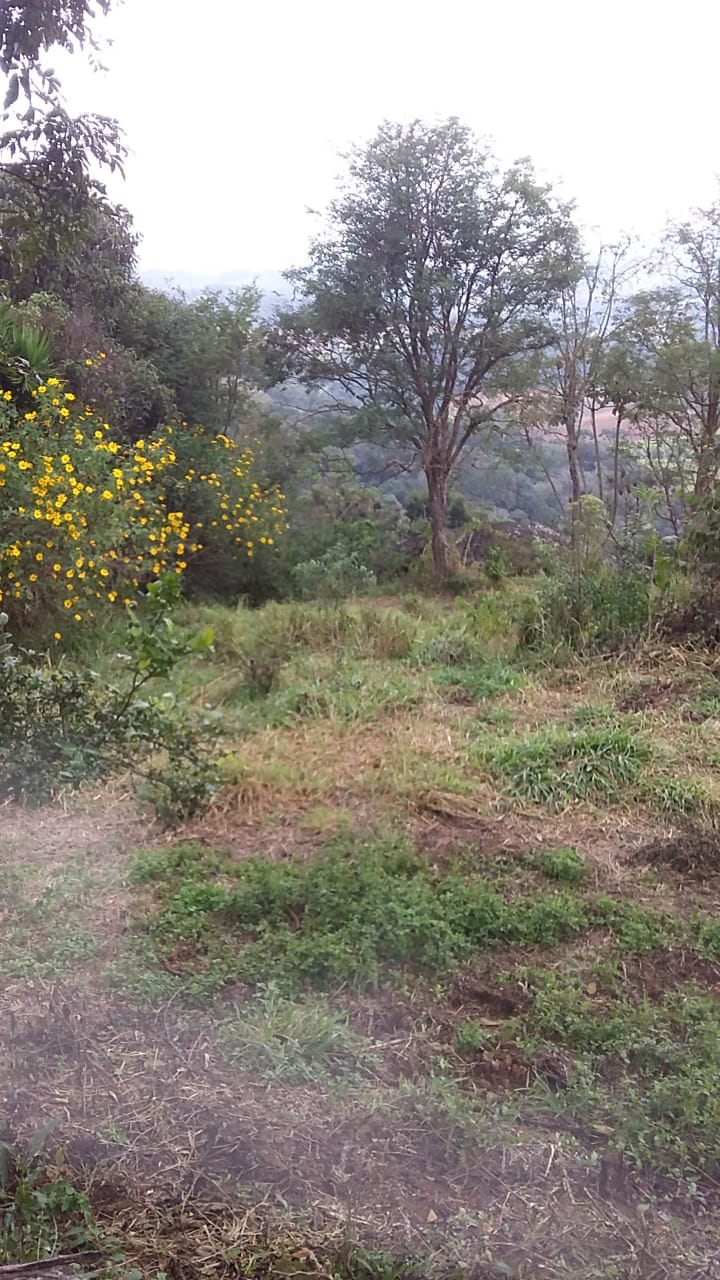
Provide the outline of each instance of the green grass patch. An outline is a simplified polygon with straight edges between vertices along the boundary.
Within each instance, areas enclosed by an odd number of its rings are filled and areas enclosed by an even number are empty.
[[[480,702],[493,699],[505,693],[521,689],[525,683],[525,678],[522,672],[499,660],[495,659],[462,666],[442,666],[433,668],[430,673],[434,682],[441,690],[453,691],[466,695],[468,700]]]
[[[584,859],[573,847],[561,847],[555,849],[543,850],[529,857],[528,861],[530,865],[541,871],[549,878],[556,881],[567,883],[578,883],[586,876],[586,865]]]
[[[427,686],[419,673],[413,673],[389,661],[342,658],[334,661],[312,656],[302,661],[296,661],[285,667],[273,691],[262,702],[256,701],[249,709],[249,724],[253,727],[279,728],[289,726],[298,721],[369,722],[392,710],[416,708],[427,698]]]
[[[385,970],[404,968],[431,974],[444,974],[478,947],[508,942],[551,945],[583,929],[588,922],[583,901],[563,891],[507,901],[483,877],[436,871],[400,837],[363,841],[345,836],[332,842],[314,859],[273,864],[262,860],[218,863],[218,855],[192,845],[138,856],[133,877],[158,886],[159,909],[148,924],[159,951],[169,953],[191,943],[204,971],[216,964],[239,980],[255,983],[274,981],[293,989],[308,981],[320,987],[376,985]]]
[[[644,797],[657,812],[671,817],[696,819],[710,827],[720,824],[720,799],[715,795],[707,781],[701,778],[689,777],[673,777],[664,775],[648,780],[643,790]]]
[[[0,868],[0,887],[2,894],[0,905],[0,976],[7,978],[60,978],[87,960],[97,950],[97,940],[87,926],[87,910],[95,883],[84,858],[70,858],[66,864],[52,873],[44,883],[39,883],[44,869],[36,865]]]
[[[479,874],[461,856],[448,871],[432,866],[400,836],[364,840],[345,834],[332,841],[313,858],[272,863],[262,860],[233,861],[230,857],[191,844],[137,855],[133,873],[135,880],[155,886],[155,905],[145,921],[146,936],[161,963],[186,976],[189,994],[216,989],[229,980],[257,985],[275,983],[285,996],[311,985],[321,990],[372,986],[399,972],[443,978],[480,949],[497,946],[547,947],[597,928],[605,929],[627,950],[644,951],[673,940],[698,941],[701,922],[693,925],[602,895],[588,900],[566,885],[542,893],[529,875],[525,886],[516,860]],[[578,860],[563,850],[548,862],[555,879],[577,874]]]
[[[348,1014],[330,1008],[324,1000],[313,995],[296,1001],[283,994],[275,983],[267,983],[252,1000],[237,1008],[234,1016],[223,1024],[219,1038],[221,1049],[227,1058],[242,1069],[256,1072],[270,1078],[309,1082],[325,1081],[329,1077],[354,1076],[377,1060],[372,1050],[372,1042],[351,1030]]]
[[[567,1088],[550,1095],[541,1087],[541,1096],[592,1134],[598,1128],[630,1161],[684,1178],[713,1173],[720,1159],[720,1095],[716,1087],[720,1071],[720,1003],[690,987],[669,993],[657,1002],[636,998],[630,981],[617,980],[613,990],[600,983],[589,983],[585,975],[534,970],[513,975],[522,978],[530,1004],[514,1025],[518,1044],[531,1057],[560,1045],[571,1057]]]
[[[609,703],[588,703],[579,705],[568,717],[568,724],[575,728],[584,728],[589,726],[609,728],[616,727],[622,722],[615,707]]]
[[[643,766],[650,756],[650,749],[644,740],[625,729],[617,727],[573,730],[561,725],[526,738],[497,743],[489,742],[474,753],[474,762],[487,770],[505,795],[519,800],[543,804],[554,811],[575,801],[588,800],[615,802],[636,785],[642,776]]]

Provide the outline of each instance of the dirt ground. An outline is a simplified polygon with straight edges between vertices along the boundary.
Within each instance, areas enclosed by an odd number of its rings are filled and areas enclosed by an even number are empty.
[[[124,946],[130,927],[130,893],[118,875],[118,861],[127,845],[164,839],[134,812],[128,797],[117,797],[100,808],[95,800],[61,811],[0,811],[0,849],[4,866],[32,864],[45,885],[73,859],[83,859],[91,878],[82,912],[99,942],[92,959],[60,976],[42,973],[5,978],[0,996],[0,1112],[5,1139],[29,1138],[43,1123],[55,1123],[49,1146],[61,1146],[96,1208],[141,1267],[159,1265],[172,1276],[233,1272],[232,1250],[256,1237],[270,1260],[293,1256],[301,1269],[281,1274],[327,1274],[326,1253],[354,1241],[410,1258],[431,1259],[432,1274],[485,1274],[482,1267],[505,1266],[487,1275],[613,1275],[643,1277],[720,1277],[716,1228],[689,1206],[671,1203],[651,1221],[642,1206],[648,1190],[605,1150],[603,1135],[579,1135],[559,1122],[552,1128],[529,1112],[469,1137],[433,1098],[432,1058],[447,1050],[447,1028],[461,1011],[496,1024],[517,1011],[523,993],[495,989],[492,973],[504,967],[504,957],[492,954],[454,982],[443,1000],[386,992],[347,1000],[354,1025],[371,1037],[377,1060],[355,1091],[334,1093],[322,1085],[273,1082],[232,1068],[218,1051],[216,1017],[171,999],[151,1011],[138,1009],[108,984],[103,967]],[[628,878],[647,832],[594,830],[579,816],[572,835],[609,877]],[[648,994],[689,976],[718,991],[720,966],[653,954],[637,960],[637,989]],[[532,1065],[504,1046],[467,1076],[467,1089],[522,1097]],[[503,847],[503,820],[485,819],[476,825],[423,820],[414,824],[418,839],[438,857],[449,842],[474,836],[480,848]],[[548,1080],[563,1069],[560,1061],[544,1064]],[[54,920],[42,916],[37,929],[53,931]],[[403,1096],[404,1081],[426,1086]]]
[[[401,762],[424,750],[431,761],[456,762],[468,709],[449,702],[422,722],[398,716],[328,739],[319,727],[257,736],[253,759],[261,766],[278,751],[296,768],[285,790],[261,773],[230,788],[207,818],[170,837],[139,812],[130,790],[108,788],[35,812],[7,805],[0,808],[0,1137],[15,1144],[51,1123],[46,1150],[86,1188],[99,1222],[121,1241],[130,1265],[181,1280],[202,1276],[280,1275],[340,1277],[510,1277],[514,1280],[720,1280],[720,1170],[694,1199],[672,1180],[638,1175],[598,1127],[574,1124],[524,1101],[532,1078],[560,1092],[569,1065],[564,1052],[530,1058],[503,1037],[503,1023],[523,1011],[524,990],[496,982],[498,972],[535,960],[532,950],[488,951],[444,988],[389,983],[376,992],[332,997],[373,1049],[352,1082],[290,1081],[234,1067],[222,1050],[222,1024],[248,993],[229,987],[205,1009],[175,994],[143,1003],[124,989],[122,962],[131,959],[140,890],[127,882],[128,857],[137,847],[190,839],[231,850],[235,858],[310,856],[340,821],[360,829],[390,813],[435,867],[459,845],[474,849],[477,859],[570,844],[586,859],[591,888],[626,895],[654,909],[716,912],[720,903],[720,843],[712,830],[688,831],[628,805],[605,810],[582,804],[560,813],[500,805],[481,779],[469,797],[434,782],[403,785]],[[720,962],[664,948],[626,959],[626,976],[641,1001],[693,982],[714,998],[720,996]],[[559,719],[578,696],[566,687],[521,696],[527,724]],[[493,1047],[462,1063],[454,1046],[454,1027],[469,1016],[496,1033]],[[614,691],[627,711],[663,714],[670,689],[646,695],[643,672]],[[448,1062],[467,1097],[495,1101],[486,1121],[469,1124],[443,1092]],[[559,972],[579,944],[569,943],[552,957]]]

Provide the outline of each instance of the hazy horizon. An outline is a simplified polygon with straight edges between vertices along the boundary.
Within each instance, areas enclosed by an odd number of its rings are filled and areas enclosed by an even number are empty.
[[[326,0],[309,0],[302,8],[283,2],[252,12],[229,0],[205,0],[202,26],[188,0],[126,0],[97,29],[114,42],[103,54],[108,74],[93,74],[81,56],[58,60],[72,109],[98,110],[118,117],[131,150],[125,183],[113,181],[110,194],[130,208],[141,236],[140,271],[214,279],[223,274],[276,272],[303,260],[316,220],[306,209],[325,207],[342,167],[338,151],[371,135],[381,120],[457,116],[492,143],[503,162],[529,154],[542,177],[555,182],[564,197],[577,199],[579,219],[608,240],[625,230],[652,240],[666,220],[714,197],[719,162],[715,128],[715,54],[720,14],[701,0],[687,0],[681,22],[665,23],[650,0],[610,1],[602,11],[581,11],[569,0],[550,0],[542,7],[525,0],[490,13],[466,0],[450,0],[441,10],[400,0],[390,5],[369,0],[361,17],[344,14]]]

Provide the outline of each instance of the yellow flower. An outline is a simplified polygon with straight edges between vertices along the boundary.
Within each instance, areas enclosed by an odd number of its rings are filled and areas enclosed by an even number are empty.
[[[71,393],[65,393],[64,399],[69,402],[74,402],[76,399],[75,395]]]
[[[42,385],[37,388],[38,394],[42,394],[46,393],[47,390],[47,386],[43,385]]]
[[[102,500],[112,501],[114,496],[111,491],[107,490],[102,492],[101,497]]]
[[[82,615],[78,613],[75,613],[74,616],[75,621],[79,622],[82,621]]]
[[[55,387],[60,386],[60,380],[55,377],[47,379],[47,385],[50,387]]]
[[[54,634],[54,637],[56,641],[60,641],[62,639],[62,635],[61,633],[56,631]]]
[[[35,556],[35,560],[38,562],[42,562],[44,558],[44,554],[41,552],[37,552]]]
[[[37,582],[38,578],[38,574],[33,573],[29,575],[29,581],[32,582]]]
[[[70,411],[66,407],[62,407],[59,411],[60,416],[63,418],[68,418],[70,415]]]
[[[64,608],[68,609],[72,608],[74,603],[72,599],[65,599],[63,603]]]
[[[93,364],[93,360],[89,358],[85,360],[85,365],[90,368]]]

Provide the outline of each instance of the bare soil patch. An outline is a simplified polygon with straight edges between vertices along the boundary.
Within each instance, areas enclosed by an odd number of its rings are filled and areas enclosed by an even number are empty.
[[[639,997],[654,1000],[661,1000],[670,992],[694,983],[707,994],[720,999],[720,960],[707,960],[690,951],[679,948],[655,949],[647,954],[628,957],[623,961],[623,975],[634,993]]]
[[[658,836],[641,845],[633,854],[633,861],[645,865],[668,868],[682,875],[699,880],[706,880],[720,874],[720,835],[689,824],[670,836]]]

